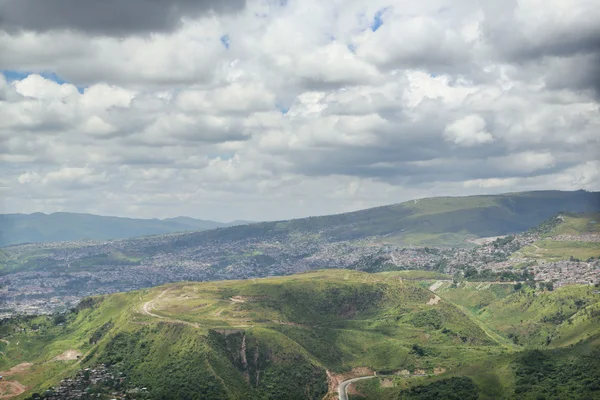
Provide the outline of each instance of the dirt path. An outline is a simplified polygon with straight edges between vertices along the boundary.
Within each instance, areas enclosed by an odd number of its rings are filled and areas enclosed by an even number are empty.
[[[534,243],[530,244],[538,251],[547,251],[547,249],[543,249],[539,247]]]
[[[0,381],[0,399],[7,399],[15,397],[23,393],[27,390],[27,387],[16,381]]]
[[[156,303],[169,292],[171,288],[164,290],[154,299],[143,304],[140,312],[144,314],[154,318],[160,319],[165,322],[172,323],[178,323],[183,324],[197,328],[199,328],[199,324],[167,317],[162,316],[154,313],[152,310],[156,310]]]
[[[30,363],[25,362],[17,365],[13,367],[9,370],[8,371],[0,372],[0,375],[5,376],[10,376],[18,374],[25,372],[30,369],[33,365],[34,364]]]
[[[231,301],[235,303],[243,303],[246,301],[240,298],[238,297],[240,296],[233,296],[235,297],[231,297],[230,300]]]
[[[17,381],[3,380],[0,383],[0,399],[7,399],[12,398],[18,396],[26,391],[27,387]],[[25,372],[31,368],[33,364],[29,363],[22,363],[13,367],[9,370],[5,372],[0,372],[0,375],[4,377],[5,380],[7,377]]]

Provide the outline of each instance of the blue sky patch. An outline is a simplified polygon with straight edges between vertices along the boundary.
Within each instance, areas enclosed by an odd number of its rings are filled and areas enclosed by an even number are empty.
[[[385,8],[378,10],[375,14],[373,21],[371,25],[371,30],[374,32],[378,30],[384,23],[383,18],[382,18],[384,14],[389,8],[390,7],[385,7]]]
[[[30,75],[36,73],[45,78],[53,81],[61,85],[68,82],[61,78],[54,72],[35,72],[19,70],[0,70],[4,75],[9,82],[18,80],[22,80],[26,78]]]
[[[30,73],[28,72],[12,70],[1,70],[0,72],[3,74],[8,82],[19,80],[19,81],[25,79]]]
[[[61,78],[56,73],[47,71],[43,72],[35,72],[20,70],[0,70],[0,71],[5,77],[8,82],[20,81],[26,78],[30,75],[35,73],[38,74],[46,79],[53,81],[61,85],[69,82]],[[87,86],[76,86],[79,93],[83,93]]]
[[[231,42],[230,38],[228,34],[224,35],[220,38],[220,40],[221,42],[226,49],[229,49]]]
[[[277,110],[278,110],[284,115],[288,112],[290,107],[286,106],[279,102],[277,102],[276,105]]]

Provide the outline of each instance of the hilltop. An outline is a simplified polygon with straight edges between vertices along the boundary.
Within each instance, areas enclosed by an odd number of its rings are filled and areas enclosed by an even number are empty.
[[[161,219],[138,219],[63,212],[48,214],[39,213],[27,214],[0,214],[0,246],[4,246],[23,243],[59,242],[64,241],[99,240],[121,239],[142,236],[163,234],[176,232],[197,231],[219,228],[249,223],[248,221],[234,221],[227,223],[183,217]]]
[[[521,232],[535,227],[544,221],[562,212],[579,213],[600,211],[600,192],[572,191],[533,191],[529,192],[459,197],[442,197],[428,198],[341,214],[272,222],[267,222],[216,230],[198,234],[192,234],[178,238],[175,245],[206,239],[226,240],[247,239],[282,235],[298,232],[308,235],[318,235],[329,241],[342,241],[376,237],[381,238],[381,242],[400,245],[465,246],[465,239],[498,236]]]
[[[372,274],[343,270],[324,270],[286,277],[205,283],[182,282],[140,291],[88,298],[64,315],[13,318],[0,323],[0,370],[7,371],[2,388],[27,387],[27,395],[53,387],[49,393],[64,393],[90,387],[97,393],[129,392],[131,398],[274,399],[304,398],[319,399],[336,390],[336,383],[348,377],[377,373],[389,375],[394,387],[370,389],[396,392],[413,386],[455,390],[464,385],[485,398],[513,397],[520,391],[529,397],[539,393],[537,388],[524,388],[520,381],[531,372],[517,373],[533,348],[542,350],[540,356],[562,369],[568,345],[577,345],[570,352],[597,351],[600,331],[600,297],[590,287],[574,286],[551,291],[526,288],[516,290],[512,284],[465,283],[453,287],[444,275],[401,273]],[[594,387],[566,376],[561,383],[566,394],[589,393]],[[587,372],[599,367],[597,358],[588,360]],[[83,368],[90,368],[87,380]],[[90,374],[97,384],[89,384]],[[545,333],[552,332],[550,342]]]

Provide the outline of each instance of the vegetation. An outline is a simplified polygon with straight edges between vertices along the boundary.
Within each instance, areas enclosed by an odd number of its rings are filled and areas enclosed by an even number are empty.
[[[358,366],[391,376],[356,384],[365,398],[391,399],[520,397],[576,398],[596,394],[594,380],[600,331],[600,298],[591,287],[575,286],[550,290],[526,285],[516,291],[513,284],[464,282],[453,288],[451,281],[441,281],[436,291],[440,299],[421,285],[422,280],[436,275],[422,275],[405,271],[371,274],[345,270],[324,270],[286,277],[233,281],[173,284],[141,291],[86,299],[70,312],[54,316],[22,317],[0,322],[0,335],[9,342],[0,342],[0,369],[5,371],[26,361],[34,364],[26,371],[7,377],[29,387],[29,393],[40,392],[83,367],[104,363],[125,376],[127,388],[146,387],[148,398],[256,399],[323,398],[327,391],[327,373],[343,374]],[[59,360],[67,350],[78,350],[82,358]],[[418,279],[397,279],[402,275]],[[412,376],[397,375],[403,370]],[[577,358],[587,352],[590,358]]]
[[[474,384],[473,380],[467,377],[451,377],[453,378],[439,380],[423,385],[418,385],[405,389],[398,388],[394,390],[380,388],[380,381],[376,380],[363,381],[357,384],[361,395],[350,396],[352,400],[370,399],[393,400],[437,400],[441,399],[454,400],[476,400],[479,398],[478,391],[478,387]]]

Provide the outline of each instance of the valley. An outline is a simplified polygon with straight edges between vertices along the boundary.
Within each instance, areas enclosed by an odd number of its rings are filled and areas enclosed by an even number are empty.
[[[475,244],[465,240],[462,247],[401,245],[388,243],[385,236],[372,236],[349,240],[335,240],[328,238],[326,232],[291,231],[256,233],[259,227],[252,225],[190,234],[184,233],[107,242],[87,243],[68,242],[11,246],[0,249],[3,258],[0,262],[0,297],[3,306],[0,311],[3,315],[51,313],[72,307],[85,296],[135,290],[171,282],[243,279],[286,275],[324,268],[339,268],[373,272],[400,270],[425,270],[448,274],[457,279],[552,282],[555,287],[567,284],[594,284],[600,280],[600,257],[598,213],[567,214],[551,217],[540,225],[526,231],[497,237]]]
[[[491,197],[439,198],[340,215],[108,241],[64,242],[7,246],[0,249],[0,312],[0,397],[15,399],[172,399],[344,399],[425,399],[451,398],[480,399],[595,398],[600,389],[594,382],[600,373],[600,228],[594,193],[532,192]],[[526,204],[539,204],[540,196],[551,199],[535,213]],[[555,200],[565,196],[586,200],[566,205]]]

